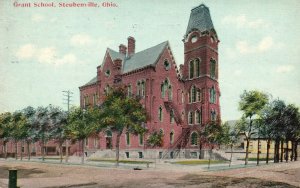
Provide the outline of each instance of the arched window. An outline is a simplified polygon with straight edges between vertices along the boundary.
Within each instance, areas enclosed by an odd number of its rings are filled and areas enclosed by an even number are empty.
[[[139,80],[137,83],[137,95],[140,96],[141,96],[141,84]]]
[[[127,93],[128,97],[132,97],[132,88],[131,84],[129,85],[128,85],[127,89]]]
[[[196,146],[194,145],[198,145],[198,134],[195,132],[194,131],[191,135],[191,145]]]
[[[159,121],[162,122],[163,118],[163,110],[161,106],[159,108]]]
[[[196,102],[196,87],[194,86],[192,86],[190,91],[191,101],[192,102]]]
[[[191,80],[194,76],[194,62],[192,61],[190,61],[189,66],[189,77]]]
[[[211,121],[216,121],[217,119],[216,111],[215,110],[211,110]]]
[[[143,145],[144,141],[144,137],[143,134],[139,134],[139,145]]]
[[[173,144],[174,140],[174,134],[173,130],[170,134],[170,144]]]
[[[197,89],[197,97],[196,97],[198,102],[202,101],[201,100],[201,90],[199,89]]]
[[[170,123],[174,123],[174,113],[173,108],[170,112]]]
[[[172,86],[170,84],[168,87],[168,99],[171,100],[172,100]]]
[[[185,118],[185,114],[183,110],[181,114],[181,119],[184,120]]]
[[[210,90],[210,103],[216,103],[216,91],[214,87],[214,85]]]
[[[145,96],[145,81],[142,81],[141,84],[141,96]]]
[[[195,113],[195,124],[201,124],[202,118],[201,111],[197,110]]]
[[[195,64],[196,72],[196,77],[199,77],[201,73],[200,70],[200,61],[198,58],[194,60]]]
[[[130,145],[130,133],[128,132],[126,132],[126,145]]]
[[[106,85],[105,90],[104,89],[105,93],[106,97],[109,93],[110,91],[110,86],[108,85]]]
[[[184,104],[184,91],[182,91],[181,94],[181,103]]]
[[[188,117],[188,124],[191,124],[189,125],[193,124],[193,116],[194,116],[193,112],[189,112]]]
[[[162,83],[161,86],[161,96],[163,99],[165,95],[165,91],[164,93],[165,90],[164,87],[164,83]]]
[[[211,78],[215,78],[216,76],[216,61],[212,59],[210,61],[210,76]]]

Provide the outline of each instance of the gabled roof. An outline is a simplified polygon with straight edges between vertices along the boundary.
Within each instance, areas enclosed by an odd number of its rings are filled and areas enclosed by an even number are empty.
[[[124,63],[123,64],[123,74],[141,68],[151,65],[155,65],[158,59],[168,43],[168,41],[166,41],[150,48],[146,49],[126,58]]]
[[[150,65],[155,65],[163,52],[163,50],[169,45],[168,40],[157,45],[139,52],[127,57],[123,54],[115,51],[109,48],[107,48],[107,52],[110,56],[112,60],[113,61],[117,59],[121,59],[123,65],[122,70],[122,74],[146,67]],[[93,84],[97,82],[97,77],[95,77],[83,86],[85,86]],[[104,59],[103,63],[106,61]],[[103,65],[101,66],[104,67]]]
[[[210,9],[203,4],[202,4],[197,7],[193,8],[191,11],[190,17],[186,33],[187,36],[191,31],[195,30],[199,30],[200,32],[207,31],[214,29],[209,10]]]
[[[95,77],[89,81],[89,82],[82,86],[80,87],[91,85],[97,82],[97,76]]]

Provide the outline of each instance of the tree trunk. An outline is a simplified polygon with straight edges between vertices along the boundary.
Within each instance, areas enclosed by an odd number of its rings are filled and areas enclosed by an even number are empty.
[[[298,145],[298,141],[296,141],[295,144],[295,150],[294,161],[297,161],[298,153],[297,149]]]
[[[248,163],[248,159],[249,149],[249,140],[247,137],[246,142],[246,152],[245,161],[245,165],[249,164]]]
[[[15,140],[15,160],[19,159],[18,158],[17,153],[17,140]]]
[[[65,144],[66,142],[65,146],[66,144],[66,159],[65,160],[67,164],[68,162],[68,157],[69,153],[68,146],[69,148],[68,143],[68,139],[66,139]]]
[[[118,133],[116,139],[116,165],[118,168],[119,164],[119,151],[120,147],[119,149],[120,145],[120,141],[121,133]]]
[[[275,153],[276,153],[274,157],[274,161],[275,163],[279,163],[280,156],[279,155],[280,144],[280,140],[278,139],[276,139],[275,146],[274,150],[275,148]]]
[[[60,157],[60,163],[62,163],[63,159],[62,146],[63,142],[61,140],[59,143]]]
[[[260,154],[260,150],[259,146],[260,142],[260,140],[258,137],[257,150],[257,165],[259,165]]]
[[[231,165],[233,153],[233,144],[231,144],[230,148],[231,146],[231,153],[229,167],[231,166]]]
[[[282,139],[281,141],[281,147],[280,158],[280,162],[283,162],[283,155],[284,151],[283,146],[284,144]]]
[[[84,151],[85,139],[82,139],[82,149],[81,147],[82,151],[82,155],[81,164],[84,164],[84,155],[85,155]]]
[[[27,141],[27,146],[28,156],[28,160],[30,160],[31,154],[30,143],[31,142]]]
[[[23,140],[21,140],[21,149],[20,153],[22,153],[20,155],[22,161],[23,158]],[[24,150],[25,152],[25,149]]]
[[[287,163],[288,161],[288,153],[289,155],[288,144],[289,142],[290,141],[286,140],[286,144],[285,153],[285,159]]]
[[[291,147],[291,153],[290,160],[293,161],[294,157],[294,150],[295,142],[293,141],[291,141],[291,145],[292,149]]]
[[[7,159],[7,143],[8,142],[4,141],[4,146],[5,152],[4,150],[5,154],[5,159]]]
[[[266,163],[267,165],[269,161],[269,157],[270,143],[270,139],[268,139],[267,142],[267,154],[266,159]],[[274,154],[275,156],[275,151]]]

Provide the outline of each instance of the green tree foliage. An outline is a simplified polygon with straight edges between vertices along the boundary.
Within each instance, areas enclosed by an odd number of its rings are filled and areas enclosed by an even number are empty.
[[[147,140],[147,145],[153,148],[155,147],[159,147],[163,146],[163,132],[159,131],[155,131],[153,132],[152,132],[149,136]]]
[[[146,130],[142,125],[146,120],[146,111],[140,103],[139,98],[135,97],[127,97],[127,92],[126,87],[117,87],[111,89],[106,98],[101,106],[101,115],[99,119],[100,123],[99,130],[109,130],[113,131],[116,135],[116,164],[118,167],[119,161],[119,152],[120,138],[124,131],[134,134],[143,134]]]
[[[243,111],[243,116],[241,120],[238,125],[239,125],[239,128],[240,132],[244,134],[246,139],[246,150],[245,165],[249,164],[248,163],[249,147],[249,143],[251,138],[254,133],[254,119],[258,119],[261,117],[261,113],[263,109],[268,102],[268,95],[262,92],[254,90],[255,91],[244,91],[244,93],[240,96],[239,109],[239,110]]]
[[[85,145],[84,140],[87,138],[97,130],[97,127],[99,127],[98,122],[99,110],[96,108],[81,109],[80,107],[75,107],[70,110],[70,111],[67,122],[68,122],[65,131],[65,135],[72,140],[81,143],[82,155],[82,159],[81,163],[84,163],[84,147]]]
[[[36,111],[33,107],[29,106],[25,108],[22,111],[23,116],[26,118],[26,135],[25,140],[27,144],[27,148],[28,160],[30,160],[31,156],[31,151],[30,144],[35,142],[37,141],[37,137],[35,127],[35,115]]]
[[[4,146],[4,150],[5,160],[7,157],[7,143],[9,140],[11,136],[12,126],[11,128],[10,123],[12,118],[12,114],[10,112],[6,112],[1,114],[0,115],[0,139],[2,139]]]

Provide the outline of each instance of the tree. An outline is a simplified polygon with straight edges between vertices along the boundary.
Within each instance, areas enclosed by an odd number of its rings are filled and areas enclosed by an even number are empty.
[[[7,142],[8,142],[10,138],[10,134],[12,130],[12,126],[11,128],[10,123],[12,116],[13,115],[9,112],[5,112],[5,113],[0,114],[0,137],[3,141],[4,149],[4,156],[6,160],[7,158]]]
[[[27,130],[26,123],[26,119],[21,112],[22,111],[17,111],[12,114],[12,115],[10,123],[11,129],[12,127],[10,134],[11,138],[14,140],[15,144],[15,159],[17,160],[18,151],[17,146],[18,146],[18,142],[21,141],[21,148],[23,147],[22,145],[23,141],[26,137]],[[22,158],[22,148],[21,150],[21,160]]]
[[[68,117],[66,129],[65,130],[67,138],[68,136],[71,140],[80,142],[81,144],[82,154],[82,158],[81,162],[83,165],[84,161],[84,155],[85,139],[86,139],[93,133],[95,133],[96,129],[99,125],[97,120],[98,120],[97,116],[99,115],[99,110],[96,108],[81,109],[80,107],[75,107],[71,109]]]
[[[231,150],[231,153],[229,166],[230,168],[232,160],[233,154],[233,146],[238,142],[239,134],[238,129],[235,127],[233,127],[233,128],[228,125],[228,123],[226,123],[221,126],[221,129],[219,137],[219,142],[220,144],[229,145]]]
[[[243,116],[240,122],[240,131],[244,133],[246,140],[246,150],[245,165],[248,165],[249,144],[251,138],[254,133],[253,127],[253,123],[255,118],[258,119],[260,118],[261,112],[264,107],[268,102],[268,96],[264,93],[259,91],[253,90],[255,91],[244,91],[244,93],[239,97],[241,98],[239,104],[239,110],[243,111]]]
[[[123,132],[125,131],[129,133],[138,134],[143,134],[146,130],[141,124],[146,121],[146,111],[140,103],[139,98],[135,97],[127,97],[127,92],[125,87],[119,86],[121,87],[112,88],[101,106],[101,110],[100,125],[99,130],[110,130],[116,134],[116,165],[119,166],[119,154],[120,138]]]
[[[27,107],[22,110],[23,117],[24,116],[26,119],[26,131],[27,129],[25,140],[27,144],[27,148],[28,160],[30,160],[31,156],[31,150],[30,145],[36,141],[37,141],[37,136],[35,126],[35,114],[36,112],[34,108],[30,106]]]
[[[206,141],[209,145],[210,146],[209,155],[209,159],[208,168],[210,168],[211,155],[214,145],[218,144],[222,140],[221,129],[222,129],[220,125],[217,122],[213,121],[204,127],[203,135]]]
[[[62,110],[61,108],[53,106],[51,106],[49,110],[50,122],[51,126],[50,133],[51,138],[55,139],[58,144],[59,144],[60,162],[62,164],[63,156],[62,146],[67,136],[66,134],[67,118],[67,113]]]
[[[161,131],[155,131],[151,133],[148,138],[147,141],[148,146],[153,147],[151,148],[155,147],[159,147],[163,146],[163,132]]]

